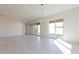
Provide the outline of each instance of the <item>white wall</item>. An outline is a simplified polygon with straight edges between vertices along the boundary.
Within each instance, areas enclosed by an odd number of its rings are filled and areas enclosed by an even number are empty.
[[[27,24],[26,22],[25,27],[25,32],[26,34],[30,34],[31,33],[31,29],[30,24]]]
[[[19,35],[23,35],[25,31],[24,30],[24,26],[25,26],[23,22],[14,20],[8,19],[2,19],[4,18],[0,19],[0,37],[13,36]]]
[[[48,37],[49,29],[49,21],[45,19],[46,20],[42,20],[40,23],[40,36],[47,37]]]

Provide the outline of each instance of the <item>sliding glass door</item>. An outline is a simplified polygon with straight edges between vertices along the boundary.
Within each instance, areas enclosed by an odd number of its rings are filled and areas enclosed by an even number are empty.
[[[63,36],[64,35],[63,31],[64,29],[63,22],[56,22],[56,35],[59,36]]]
[[[32,26],[31,30],[32,28],[32,34],[35,35],[40,35],[40,24],[37,23],[35,24],[30,25]]]
[[[51,37],[55,37],[55,23],[50,23],[49,26],[49,36]]]
[[[57,20],[53,20],[52,22],[49,22],[49,36],[52,37],[61,37],[64,35],[63,31],[64,33],[63,29],[64,31],[64,26],[63,22],[64,24],[63,20],[59,20],[61,19]]]

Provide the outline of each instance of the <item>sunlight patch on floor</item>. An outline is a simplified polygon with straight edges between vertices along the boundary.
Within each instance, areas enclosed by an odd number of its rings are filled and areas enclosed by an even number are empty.
[[[60,39],[58,39],[53,42],[64,54],[71,54],[71,51],[72,45],[68,44],[70,43],[65,42]]]

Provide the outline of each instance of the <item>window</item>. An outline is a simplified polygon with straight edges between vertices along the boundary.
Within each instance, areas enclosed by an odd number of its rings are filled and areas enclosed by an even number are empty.
[[[35,35],[40,35],[40,24],[38,23],[34,23],[36,24],[31,24],[32,28],[32,34]]]
[[[50,23],[49,26],[49,33],[51,34],[55,34],[55,23]]]
[[[36,26],[38,26],[38,29],[37,27],[38,30],[38,34],[40,34],[40,24]]]
[[[49,35],[52,37],[56,37],[54,36],[60,37],[64,35],[63,30],[64,29],[63,20],[59,19],[60,20],[55,20],[50,22],[49,25]]]
[[[33,25],[33,29],[31,30],[33,30],[32,34],[35,34],[33,35],[37,34],[38,30],[37,32],[37,25]]]
[[[64,27],[63,26],[63,22],[56,22],[56,35],[59,35],[57,36],[62,35],[63,35],[63,31]]]

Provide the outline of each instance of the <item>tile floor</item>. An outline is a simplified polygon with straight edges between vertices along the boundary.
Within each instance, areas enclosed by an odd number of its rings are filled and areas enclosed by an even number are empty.
[[[74,47],[76,46],[69,43],[63,41],[59,39],[54,40],[56,39],[47,38],[43,38],[35,36],[29,35],[25,35],[23,36],[9,37],[0,37],[0,54],[68,54],[75,53],[79,53],[78,49],[79,50],[78,44],[76,47]]]

